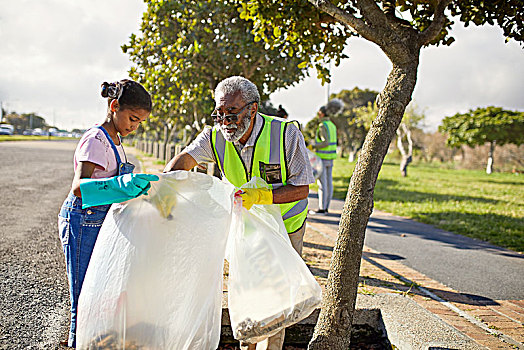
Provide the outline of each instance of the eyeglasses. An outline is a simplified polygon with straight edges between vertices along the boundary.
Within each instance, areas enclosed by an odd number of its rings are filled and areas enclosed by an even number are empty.
[[[229,123],[234,123],[238,121],[238,117],[245,109],[247,107],[258,101],[253,101],[248,103],[243,107],[242,107],[238,113],[235,113],[220,115],[218,111],[214,111],[211,115],[211,116],[216,123],[219,123],[225,120]]]

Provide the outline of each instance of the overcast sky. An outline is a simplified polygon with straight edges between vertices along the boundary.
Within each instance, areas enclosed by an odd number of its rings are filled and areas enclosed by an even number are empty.
[[[21,113],[34,112],[44,117],[48,123],[67,129],[88,127],[104,119],[106,105],[98,93],[102,81],[112,81],[126,77],[131,63],[119,46],[127,43],[130,33],[138,33],[142,13],[146,8],[142,1],[126,0],[92,0],[88,1],[54,0],[0,0],[0,99],[5,109]],[[417,83],[413,98],[416,104],[427,115],[427,130],[435,130],[443,117],[482,106],[495,105],[508,109],[524,111],[524,52],[514,40],[505,45],[501,30],[489,26],[464,28],[459,24],[454,27],[455,43],[450,47],[430,47],[422,51]],[[362,39],[351,39],[345,52],[351,57],[334,69],[330,91],[334,92],[355,87],[379,90],[383,88],[391,66],[384,54],[374,45]],[[275,105],[282,104],[288,111],[291,118],[306,122],[313,117],[320,106],[326,102],[327,86],[321,86],[313,71],[311,77],[293,87],[274,93],[271,99]]]

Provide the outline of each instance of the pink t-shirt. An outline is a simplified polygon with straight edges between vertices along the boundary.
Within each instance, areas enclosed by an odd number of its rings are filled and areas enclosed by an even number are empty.
[[[91,162],[97,165],[94,170],[91,178],[103,178],[112,177],[117,175],[117,163],[115,155],[110,143],[103,131],[98,128],[91,128],[84,133],[77,146],[74,157],[74,166],[75,172],[79,162],[86,161]],[[122,145],[121,144],[116,146],[122,162],[125,162],[125,157]]]

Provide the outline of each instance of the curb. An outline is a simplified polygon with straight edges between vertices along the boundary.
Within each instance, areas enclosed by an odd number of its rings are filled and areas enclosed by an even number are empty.
[[[419,305],[414,301],[407,297],[396,294],[380,294],[372,296],[359,294],[357,298],[357,307],[362,308],[379,309],[387,336],[392,345],[400,349],[412,350],[419,349],[469,349],[474,350],[487,348],[482,346]]]

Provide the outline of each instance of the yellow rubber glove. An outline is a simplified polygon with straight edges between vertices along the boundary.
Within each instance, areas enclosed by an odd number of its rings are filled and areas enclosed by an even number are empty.
[[[259,188],[246,188],[241,190],[239,194],[242,198],[242,206],[249,210],[255,204],[262,204],[264,205],[273,204],[273,195],[271,189]]]
[[[311,144],[307,146],[307,149],[311,150],[309,151],[314,151],[313,144],[312,146]]]

